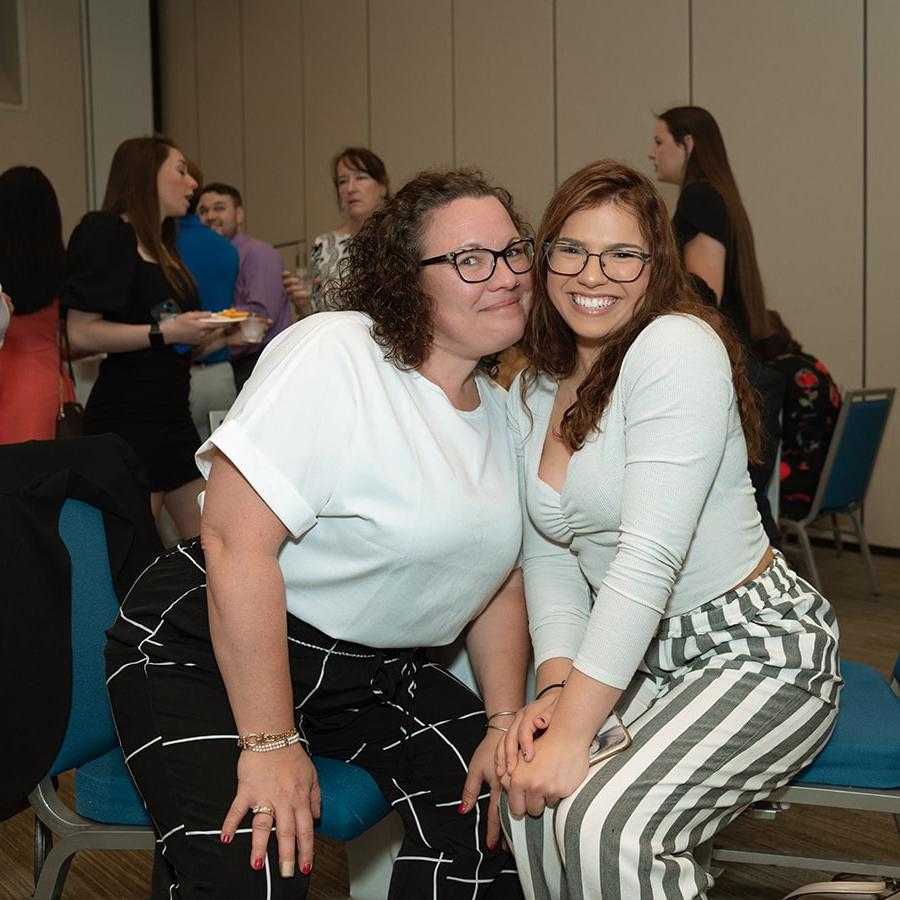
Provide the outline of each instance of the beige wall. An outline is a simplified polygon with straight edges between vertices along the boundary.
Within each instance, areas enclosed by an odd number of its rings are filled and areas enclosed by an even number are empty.
[[[24,4],[28,103],[26,109],[16,110],[0,108],[0,171],[17,164],[33,165],[41,168],[57,189],[66,234],[84,213],[88,200],[86,171],[82,69],[81,15],[78,0],[44,0]]]
[[[340,146],[360,141],[383,155],[396,186],[425,165],[477,164],[510,189],[535,224],[555,184],[589,159],[613,155],[649,172],[646,156],[655,112],[680,103],[704,104],[718,117],[754,231],[769,304],[780,310],[806,347],[824,359],[843,387],[900,383],[900,315],[894,296],[894,212],[900,204],[900,178],[891,160],[900,120],[896,85],[900,72],[892,38],[900,32],[900,7],[892,0],[868,0],[869,53],[864,59],[864,0],[634,0],[626,5],[608,0],[315,0],[290,3],[273,0],[162,0],[163,33],[178,32],[164,46],[163,72],[188,72],[178,91],[166,92],[166,126],[199,153],[209,177],[232,177],[244,186],[253,230],[272,241],[307,240],[338,223],[327,163]],[[867,513],[871,541],[900,548],[900,477],[892,463],[900,450],[900,409],[890,427]],[[677,192],[664,185],[667,202],[674,205]],[[864,94],[868,100],[868,133],[864,121]]]
[[[900,140],[900,95],[896,88],[900,81],[900,60],[897,53],[897,37],[900,33],[900,5],[894,0],[868,0],[867,136],[866,157],[867,170],[866,267],[866,292],[864,344],[866,379],[869,386],[900,386],[900,316],[897,212],[900,207],[900,181],[895,152]],[[866,528],[873,542],[900,547],[900,476],[897,465],[900,460],[900,401],[898,397],[875,472],[866,509]]]
[[[25,19],[25,53],[29,100],[23,109],[0,108],[0,170],[23,163],[40,167],[52,182],[59,198],[66,236],[88,208],[95,208],[101,202],[112,154],[122,139],[152,131],[151,61],[149,8],[146,0],[51,0],[22,3]]]
[[[623,159],[645,170],[654,112],[685,101],[705,105],[717,115],[753,226],[770,305],[780,310],[807,348],[824,358],[843,387],[900,383],[900,314],[895,296],[896,210],[900,204],[900,176],[892,158],[900,136],[900,65],[893,45],[900,30],[900,4],[890,0],[683,0],[458,0],[160,0],[160,29],[163,124],[212,178],[235,181],[245,193],[250,231],[275,243],[296,241],[301,253],[312,236],[339,224],[328,164],[338,147],[361,142],[384,157],[396,186],[425,165],[478,164],[510,189],[535,223],[555,184],[585,161],[607,155]],[[26,3],[31,105],[27,112],[0,111],[0,165],[29,160],[45,168],[58,187],[68,226],[82,213],[86,198],[78,0]],[[900,547],[900,415],[895,411],[867,511],[870,539],[878,544]]]

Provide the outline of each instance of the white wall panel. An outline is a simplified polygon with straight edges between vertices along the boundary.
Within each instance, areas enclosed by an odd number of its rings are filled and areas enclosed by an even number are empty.
[[[150,134],[153,130],[152,73],[149,6],[147,0],[90,0],[87,4],[89,36],[89,82],[90,150],[89,162],[93,167],[95,197],[89,199],[89,206],[99,206],[102,202],[113,154],[121,142],[129,138]]]
[[[303,84],[304,112],[306,233],[310,241],[318,234],[336,227],[340,221],[330,169],[330,161],[336,152],[348,145],[369,146],[369,108],[368,10],[366,0],[303,0]]]
[[[160,97],[162,128],[175,141],[185,154],[200,163],[200,156],[198,118],[196,41],[197,37],[195,3],[182,0],[160,0],[158,10],[160,69]]]
[[[418,0],[370,0],[371,147],[385,161],[394,190],[422,168],[453,165],[452,0],[432,0],[426,4]]]
[[[14,165],[24,164],[38,166],[54,185],[61,207],[65,236],[87,210],[87,198],[80,14],[79,3],[68,0],[47,0],[39,3],[30,2],[22,5],[25,17],[25,61],[27,69],[28,103],[25,109],[0,109],[0,172]]]
[[[844,0],[758,0],[752,4],[735,0],[693,0],[693,53],[694,102],[709,109],[720,124],[735,175],[752,224],[769,306],[779,310],[802,344],[825,361],[838,381],[850,387],[862,381],[862,312],[863,42],[861,4]]]
[[[197,81],[197,109],[199,160],[207,181],[220,181],[232,184],[242,190],[245,185],[244,144],[244,88],[242,66],[240,0],[195,0],[196,28],[195,50]]]
[[[554,187],[553,4],[547,0],[454,0],[455,164],[480,166],[495,181],[510,190],[523,213],[536,225]]]
[[[305,231],[303,208],[303,182],[302,63],[301,56],[302,36],[300,6],[293,0],[254,0],[242,3],[242,53],[244,104],[245,199],[248,232],[275,244],[302,239]]]
[[[559,183],[587,162],[602,158],[616,158],[652,176],[647,156],[655,123],[655,115],[670,107],[689,102],[689,0],[661,3],[657,0],[633,0],[626,5],[609,0],[565,0],[556,4],[556,102],[558,157],[557,179]],[[678,191],[670,186],[659,186],[673,210]]]
[[[894,0],[868,0],[868,107],[867,180],[868,184],[866,350],[866,386],[900,386],[900,288],[898,284],[898,237],[897,212],[900,207],[900,178],[898,174],[896,147],[900,144],[900,59],[897,52],[897,37],[900,33],[900,5]],[[865,509],[867,535],[872,543],[900,547],[900,474],[897,464],[900,459],[900,404],[898,400],[892,413]]]

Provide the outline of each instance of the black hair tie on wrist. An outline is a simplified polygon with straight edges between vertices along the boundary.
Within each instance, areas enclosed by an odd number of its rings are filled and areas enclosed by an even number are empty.
[[[539,699],[548,691],[555,688],[563,688],[567,682],[564,679],[562,682],[551,684],[545,687],[536,695],[535,700]]]

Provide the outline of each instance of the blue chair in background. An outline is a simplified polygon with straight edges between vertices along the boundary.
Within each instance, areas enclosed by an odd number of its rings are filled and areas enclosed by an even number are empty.
[[[110,572],[102,514],[97,508],[78,500],[68,499],[60,511],[59,532],[71,559],[72,693],[70,713],[64,741],[49,772],[28,797],[35,816],[34,870],[37,900],[55,900],[60,896],[73,855],[80,849],[153,849],[154,835],[141,800],[129,776],[118,743],[106,695],[104,659],[105,631],[113,622],[119,607]],[[76,767],[76,810],[72,810],[57,794],[53,778]],[[53,846],[53,833],[60,839]]]
[[[895,388],[849,390],[845,393],[816,493],[808,513],[802,520],[780,517],[779,524],[783,532],[796,534],[803,550],[812,584],[818,589],[822,588],[807,529],[823,515],[830,516],[837,548],[841,552],[841,534],[855,535],[866,564],[872,593],[876,596],[880,591],[876,573],[862,523],[861,513],[895,393]],[[846,514],[852,519],[853,531],[839,528],[838,514]]]
[[[898,655],[892,686],[870,665],[842,661],[841,672],[845,682],[841,695],[837,723],[830,739],[815,761],[788,784],[755,809],[758,815],[773,819],[781,809],[793,805],[880,812],[893,816],[894,821],[889,829],[896,840],[900,823],[900,659]],[[840,858],[816,853],[814,846],[809,854],[743,849],[713,844],[712,859],[719,863],[732,862],[783,866],[832,872],[850,872],[900,879],[900,845],[899,841],[896,853],[889,859]],[[811,827],[810,833],[813,838],[817,831]]]
[[[58,530],[71,558],[72,696],[70,714],[62,746],[49,772],[28,797],[35,816],[34,867],[36,900],[59,900],[74,853],[87,849],[153,849],[156,841],[146,811],[128,772],[116,735],[106,692],[104,659],[105,631],[113,622],[120,608],[111,577],[102,514],[95,506],[70,498],[62,506]],[[316,831],[338,841],[352,841],[386,816],[390,808],[370,775],[358,767],[330,759],[314,757],[322,794],[322,816]],[[61,799],[54,785],[55,776],[74,768],[76,772],[76,806],[74,810]]]

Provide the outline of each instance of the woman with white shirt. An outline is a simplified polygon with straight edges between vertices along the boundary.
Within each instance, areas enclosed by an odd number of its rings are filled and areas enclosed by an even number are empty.
[[[207,481],[200,539],[182,544],[149,567],[126,598],[107,647],[110,697],[123,750],[159,834],[158,871],[166,873],[175,897],[294,898],[305,897],[313,861],[313,823],[321,802],[312,753],[365,767],[404,820],[407,835],[394,868],[390,897],[515,898],[522,895],[508,856],[498,845],[496,744],[523,701],[528,645],[520,573],[515,568],[521,537],[515,455],[506,426],[505,394],[485,373],[483,361],[522,336],[534,247],[506,192],[470,172],[420,174],[374,215],[352,243],[344,285],[347,309],[310,317],[273,339],[222,426],[201,446],[196,459]],[[484,701],[427,658],[420,648],[451,643],[463,630]],[[170,897],[160,880],[153,897]]]
[[[522,565],[537,674],[537,698],[516,715],[496,759],[506,795],[503,821],[529,898],[622,897],[649,900],[705,897],[712,880],[692,851],[754,802],[790,780],[822,748],[834,724],[839,687],[836,622],[828,602],[792,571],[765,538],[747,472],[747,458],[759,452],[759,422],[738,339],[693,292],[682,268],[662,198],[647,178],[621,164],[601,160],[572,175],[553,196],[540,227],[533,305],[522,346],[531,364],[510,389],[508,416],[519,450],[525,508]]]

